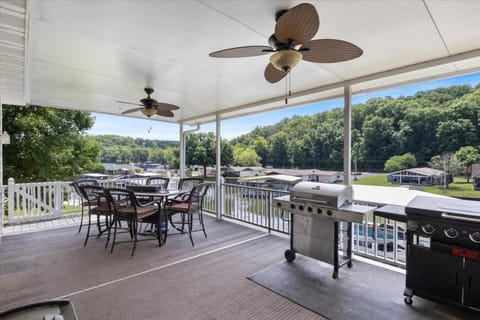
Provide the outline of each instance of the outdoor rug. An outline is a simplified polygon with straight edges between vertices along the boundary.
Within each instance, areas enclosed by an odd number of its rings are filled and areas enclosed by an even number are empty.
[[[340,269],[338,279],[332,279],[332,266],[307,257],[297,255],[296,259],[292,264],[282,260],[259,271],[247,277],[251,280],[294,302],[323,316],[333,320],[350,320],[355,319],[364,320],[383,320],[388,319],[411,320],[421,319],[450,320],[480,319],[480,312],[440,304],[415,296],[413,298],[413,305],[409,306],[404,303],[403,293],[406,275],[365,263],[354,261],[354,266],[350,269],[346,267]]]

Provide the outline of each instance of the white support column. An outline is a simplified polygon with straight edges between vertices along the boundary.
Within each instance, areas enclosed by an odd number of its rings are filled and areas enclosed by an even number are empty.
[[[179,126],[179,137],[180,141],[179,148],[179,177],[184,179],[185,175],[185,143],[184,138],[185,140],[184,131],[184,125],[183,121],[180,121]]]
[[[216,206],[217,210],[216,215],[218,220],[221,220],[222,213],[223,207],[222,184],[221,169],[221,120],[220,113],[217,113],[216,116],[216,191],[215,189]]]
[[[352,179],[351,164],[352,160],[351,147],[351,135],[352,137],[351,130],[351,89],[350,84],[344,85],[344,161],[343,165],[344,169],[344,185],[352,185]]]

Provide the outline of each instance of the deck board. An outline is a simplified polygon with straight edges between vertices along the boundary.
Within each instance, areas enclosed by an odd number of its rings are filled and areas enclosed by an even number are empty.
[[[246,279],[249,274],[281,259],[289,240],[265,234],[259,231],[225,221],[218,221],[206,217],[208,240],[200,233],[194,233],[195,247],[191,247],[188,237],[181,235],[170,236],[164,246],[159,248],[154,240],[139,243],[134,259],[130,258],[131,244],[118,245],[112,254],[104,249],[105,237],[91,238],[86,246],[82,247],[86,229],[79,233],[77,227],[60,228],[46,231],[3,236],[0,248],[0,311],[38,301],[62,297],[73,300],[79,319],[270,319],[324,319],[318,315]]]

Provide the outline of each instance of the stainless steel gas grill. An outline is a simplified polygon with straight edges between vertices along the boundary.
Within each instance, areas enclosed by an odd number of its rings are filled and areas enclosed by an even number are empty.
[[[405,209],[407,224],[407,264],[405,298],[406,304],[411,304],[413,295],[419,296],[441,302],[447,302],[475,309],[480,310],[480,201],[471,201],[448,198],[437,198],[421,196],[417,196],[409,203]]]
[[[352,204],[353,191],[351,186],[338,185],[312,182],[300,182],[293,187],[289,196],[278,197],[274,199],[273,205],[291,213],[290,230],[290,249],[285,251],[285,259],[290,262],[294,261],[297,253],[314,258],[333,265],[333,278],[337,278],[339,268],[345,265],[352,268],[352,250],[351,246],[352,232],[352,222],[362,222],[366,214],[374,209],[374,207]],[[343,254],[339,255],[340,250]]]

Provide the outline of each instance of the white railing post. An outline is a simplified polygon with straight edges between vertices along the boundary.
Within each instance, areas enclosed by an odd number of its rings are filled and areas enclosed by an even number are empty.
[[[8,180],[8,222],[13,222],[14,220],[14,211],[15,191],[15,183],[14,178],[10,177]]]
[[[54,185],[54,204],[55,202],[54,209],[54,216],[57,217],[61,217],[63,212],[63,196],[62,183],[60,182],[55,182]]]
[[[220,179],[220,189],[219,187],[220,192],[219,197],[220,195],[220,201],[218,202],[220,205],[219,211],[221,216],[223,216],[224,212],[225,204],[225,188],[224,184],[225,180],[223,176]]]
[[[222,220],[222,206],[221,189],[222,185],[221,166],[221,120],[220,113],[217,113],[216,116],[216,182],[215,191],[216,197],[215,201],[216,205],[216,216],[218,220]]]

